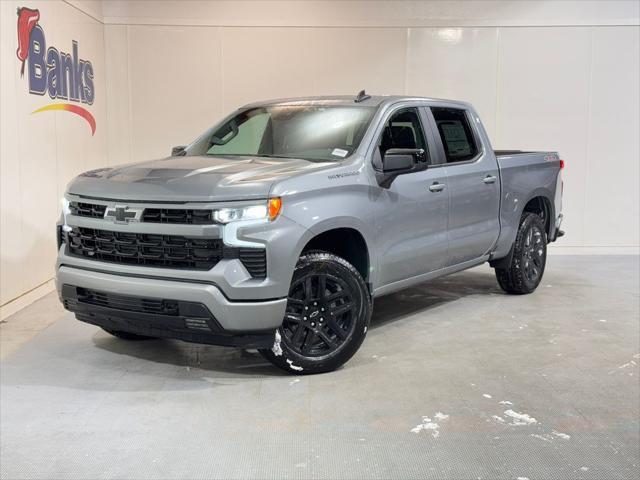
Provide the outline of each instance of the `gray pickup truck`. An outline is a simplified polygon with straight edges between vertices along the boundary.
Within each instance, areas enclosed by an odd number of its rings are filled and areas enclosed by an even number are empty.
[[[555,152],[494,151],[476,111],[468,103],[403,96],[368,96],[362,91],[355,97],[319,97],[280,100],[250,104],[236,111],[187,146],[174,148],[169,158],[86,172],[69,183],[58,228],[57,289],[62,303],[78,318],[123,339],[170,338],[201,343],[257,349],[273,364],[295,374],[332,371],[351,359],[365,338],[375,298],[432,279],[489,262],[494,267],[499,285],[510,294],[526,294],[536,290],[545,269],[547,243],[561,236],[562,161]]]

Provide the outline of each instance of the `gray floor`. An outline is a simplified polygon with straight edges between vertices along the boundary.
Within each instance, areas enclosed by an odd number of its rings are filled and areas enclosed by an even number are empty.
[[[491,270],[485,266],[377,300],[372,326],[361,351],[341,371],[313,377],[290,377],[272,368],[256,354],[171,341],[124,342],[51,309],[62,318],[1,362],[1,478],[520,478],[639,478],[639,257],[550,257],[546,277],[536,294],[520,297],[503,295],[497,287]]]

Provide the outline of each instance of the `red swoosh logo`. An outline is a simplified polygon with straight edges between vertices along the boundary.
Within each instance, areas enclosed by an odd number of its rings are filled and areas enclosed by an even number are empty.
[[[84,108],[73,104],[58,103],[54,104],[51,104],[40,108],[32,112],[32,114],[41,112],[46,111],[54,111],[59,110],[68,111],[77,115],[85,119],[88,123],[91,129],[92,137],[95,133],[96,127],[96,123],[95,119],[91,113]]]
[[[31,32],[38,22],[40,17],[38,9],[31,9],[23,7],[17,9],[18,20],[17,23],[18,47],[16,54],[18,58],[22,63],[21,68],[21,76],[24,75],[25,64],[29,51],[29,41]]]

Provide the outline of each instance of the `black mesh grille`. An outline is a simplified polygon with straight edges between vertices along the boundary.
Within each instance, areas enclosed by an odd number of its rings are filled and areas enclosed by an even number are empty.
[[[210,224],[214,223],[213,214],[212,210],[186,209],[168,209],[146,208],[142,216],[142,222],[151,223],[187,224]]]
[[[122,232],[118,232],[78,227],[73,227],[72,231],[68,232],[68,244],[69,254],[102,261],[145,266],[152,266],[183,269],[207,270],[213,267],[222,257],[222,241],[218,239],[210,239],[190,238],[179,236]]]
[[[145,313],[176,316],[179,312],[178,301],[152,298],[146,298],[120,295],[77,287],[77,300],[80,302],[110,308],[121,310]]]
[[[145,208],[142,215],[141,222],[150,223],[183,224],[214,224],[213,210],[195,209],[151,208]],[[78,216],[94,218],[104,218],[106,207],[105,205],[77,202],[70,202],[69,207],[71,214]]]
[[[78,216],[97,218],[104,218],[106,207],[105,205],[94,204],[78,202],[70,202],[69,207],[71,214]]]
[[[94,260],[125,264],[183,269],[209,270],[221,259],[239,259],[253,278],[265,278],[267,273],[266,249],[256,248],[236,248],[223,245],[222,239],[205,239],[166,235],[117,232],[79,227],[74,227],[67,233],[58,225],[58,246],[64,243],[68,243],[68,254]]]

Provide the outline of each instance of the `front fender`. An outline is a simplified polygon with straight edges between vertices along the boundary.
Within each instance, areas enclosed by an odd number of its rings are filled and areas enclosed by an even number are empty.
[[[301,236],[294,252],[296,260],[310,240],[318,235],[331,230],[345,228],[357,231],[363,238],[368,250],[370,271],[375,273],[378,268],[374,245],[374,218],[369,189],[366,185],[350,185],[333,188],[328,192],[324,190],[317,190],[304,192],[288,197],[283,197],[283,215],[305,229],[305,233]]]

